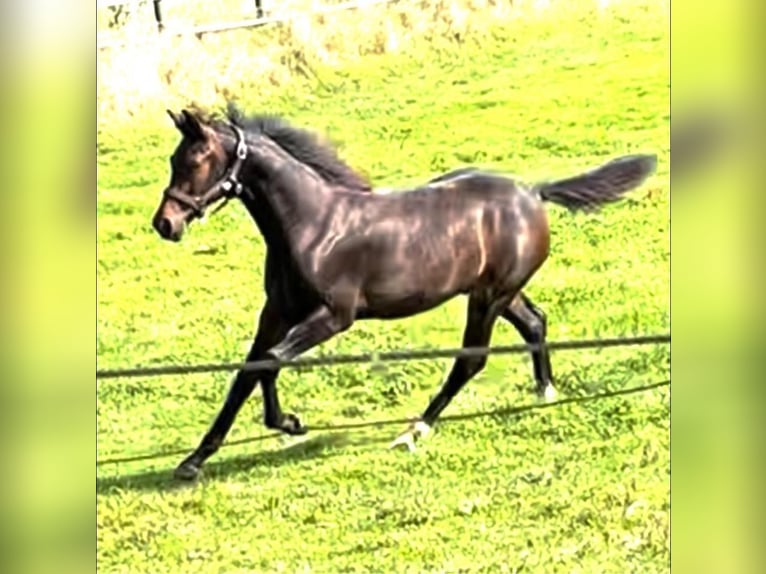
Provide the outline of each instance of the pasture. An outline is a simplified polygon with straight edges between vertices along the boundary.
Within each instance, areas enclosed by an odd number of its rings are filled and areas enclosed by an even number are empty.
[[[182,456],[97,467],[98,559],[100,572],[414,572],[652,573],[669,571],[669,387],[642,393],[574,403],[512,415],[444,422],[412,454],[385,448],[404,425],[338,432],[312,432],[300,439],[275,438],[221,449],[208,463],[198,484],[178,486],[171,473]],[[549,341],[662,333],[670,331],[669,88],[669,6],[646,0],[625,0],[603,9],[545,10],[528,17],[501,21],[470,41],[365,56],[341,65],[316,66],[316,76],[299,77],[263,95],[254,76],[251,91],[236,94],[247,111],[274,112],[339,142],[342,157],[381,187],[406,187],[467,163],[499,169],[530,180],[575,174],[624,153],[653,152],[659,156],[658,173],[626,200],[592,215],[574,215],[550,205],[551,255],[525,291],[547,315]],[[234,201],[203,225],[195,222],[179,245],[161,241],[149,224],[169,174],[168,159],[179,136],[158,102],[157,117],[98,122],[98,368],[241,360],[247,351],[262,302],[263,244],[245,210]],[[229,373],[98,381],[98,459],[181,449],[190,453],[220,407],[231,377]],[[450,360],[283,370],[278,383],[283,408],[298,413],[309,426],[365,422],[418,415],[440,385]],[[581,397],[669,379],[670,349],[664,346],[552,352],[553,371],[560,397]],[[313,355],[460,345],[466,300],[457,299],[427,314],[401,321],[363,322],[319,348]],[[457,396],[444,415],[533,404],[531,362],[527,354],[491,357],[487,368]],[[268,434],[261,421],[261,396],[257,388],[236,421],[228,440]],[[513,344],[522,340],[509,325],[498,323],[492,344]]]

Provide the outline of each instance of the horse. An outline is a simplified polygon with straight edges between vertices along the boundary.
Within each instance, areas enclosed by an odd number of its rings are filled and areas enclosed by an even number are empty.
[[[441,305],[461,294],[468,297],[462,347],[488,347],[498,317],[510,322],[530,345],[536,394],[543,399],[554,397],[553,376],[546,344],[547,317],[522,290],[548,257],[550,234],[545,203],[551,202],[575,211],[590,212],[617,201],[644,182],[656,170],[657,158],[654,154],[624,155],[574,177],[528,184],[514,177],[472,167],[454,170],[420,186],[388,194],[371,193],[370,185],[339,159],[333,150],[296,128],[269,129],[262,116],[246,117],[231,106],[223,118],[205,117],[196,111],[167,112],[182,136],[170,159],[170,179],[151,222],[155,230],[164,241],[179,242],[191,221],[237,197],[245,205],[267,246],[266,298],[246,361],[271,360],[273,367],[237,372],[219,413],[195,449],[174,470],[176,480],[195,480],[206,460],[218,450],[242,406],[259,382],[262,388],[264,426],[295,436],[308,432],[298,416],[281,410],[277,389],[278,366],[348,330],[358,320],[389,320],[411,317]],[[390,444],[414,450],[461,388],[484,368],[487,355],[458,357],[441,387],[422,413]]]

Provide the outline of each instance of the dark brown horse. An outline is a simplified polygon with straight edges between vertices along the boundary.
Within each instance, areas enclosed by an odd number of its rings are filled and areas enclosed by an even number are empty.
[[[643,182],[656,169],[655,155],[633,155],[616,159],[592,171],[571,178],[528,186],[502,175],[467,167],[439,177],[420,188],[387,195],[370,193],[369,184],[308,134],[274,120],[246,119],[230,110],[227,120],[204,120],[186,109],[180,114],[169,113],[183,137],[171,159],[171,179],[152,222],[162,238],[179,242],[187,224],[217,202],[238,196],[254,219],[267,245],[266,301],[247,361],[265,359],[290,360],[349,328],[355,320],[404,318],[432,309],[459,294],[468,294],[468,308],[463,347],[488,347],[495,322],[500,316],[513,324],[528,343],[545,343],[546,317],[521,291],[549,254],[549,230],[543,201],[552,201],[573,210],[590,210],[617,199]],[[259,381],[263,392],[265,425],[289,434],[303,434],[307,430],[295,415],[281,411],[276,386],[278,368],[238,373],[219,414],[195,451],[176,468],[176,478],[194,479],[203,464],[220,446],[242,405]],[[457,358],[445,383],[418,420],[393,443],[414,448],[415,439],[425,434],[458,391],[485,366],[486,357]],[[538,395],[547,396],[553,391],[550,359],[545,348],[531,352]]]

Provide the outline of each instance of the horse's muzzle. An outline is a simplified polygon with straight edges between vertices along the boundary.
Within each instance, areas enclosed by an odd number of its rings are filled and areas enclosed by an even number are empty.
[[[153,221],[153,227],[163,239],[175,242],[179,242],[184,232],[185,225],[183,220],[175,220],[172,218],[161,216],[155,218]]]

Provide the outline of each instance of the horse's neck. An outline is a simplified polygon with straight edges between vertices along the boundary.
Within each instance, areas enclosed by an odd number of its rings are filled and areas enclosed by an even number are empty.
[[[270,206],[260,191],[255,191],[250,195],[242,196],[243,203],[252,218],[270,250],[276,253],[282,253],[288,247],[284,231],[281,227]]]
[[[280,228],[284,238],[295,250],[300,251],[309,239],[310,231],[315,224],[324,217],[332,191],[311,169],[296,160],[270,139],[256,135],[248,151],[248,159],[243,167],[243,183],[252,178],[256,183],[251,189],[257,189],[255,205],[249,208],[264,236],[272,231],[272,227]]]
[[[297,161],[269,139],[254,136],[248,151],[248,158],[243,166],[241,182],[253,191],[251,196],[242,199],[270,249],[279,254],[280,258],[290,257],[296,265],[296,269],[308,279],[309,265],[304,259],[309,245],[324,226],[316,225],[325,218],[332,201],[332,189],[315,173]]]

